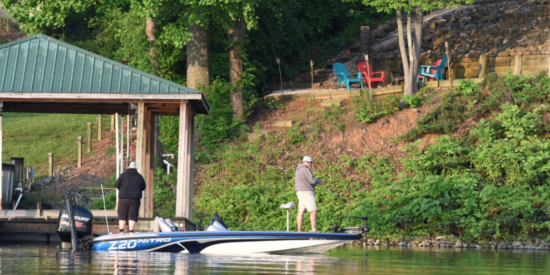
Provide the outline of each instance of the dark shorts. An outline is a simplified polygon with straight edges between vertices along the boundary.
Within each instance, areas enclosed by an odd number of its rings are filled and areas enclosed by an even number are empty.
[[[118,216],[119,220],[127,220],[138,221],[139,212],[140,204],[140,199],[133,199],[121,198],[119,199],[118,210]]]

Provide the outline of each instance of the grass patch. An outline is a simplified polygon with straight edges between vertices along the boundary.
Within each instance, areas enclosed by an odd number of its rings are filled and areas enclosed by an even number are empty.
[[[54,152],[54,171],[61,167],[73,165],[77,159],[77,136],[82,136],[84,145],[87,134],[87,123],[92,121],[92,140],[97,139],[97,115],[46,114],[24,113],[3,113],[3,163],[9,163],[11,157],[23,157],[25,162],[25,167],[35,167],[37,177],[43,176],[47,175],[48,161],[48,152]],[[103,115],[102,119],[103,131],[110,130],[110,116]],[[90,154],[83,152],[85,156]]]

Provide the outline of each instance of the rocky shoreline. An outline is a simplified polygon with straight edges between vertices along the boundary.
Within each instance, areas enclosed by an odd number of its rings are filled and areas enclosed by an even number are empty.
[[[437,248],[467,248],[482,249],[509,250],[550,250],[550,246],[547,241],[537,238],[531,240],[525,241],[516,240],[511,242],[490,240],[474,242],[469,242],[463,241],[456,237],[451,235],[452,236],[438,236],[434,238],[428,238],[408,240],[383,242],[380,239],[368,238],[366,243],[362,240],[354,241],[348,244],[355,246],[363,246],[402,247],[421,247],[428,248],[432,247]]]

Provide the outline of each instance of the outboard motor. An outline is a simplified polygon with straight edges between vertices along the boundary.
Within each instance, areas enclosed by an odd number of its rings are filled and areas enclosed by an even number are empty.
[[[82,207],[77,205],[73,205],[74,218],[76,230],[76,235],[78,240],[82,242],[86,242],[88,237],[92,235],[93,220],[93,216],[91,212],[86,209]],[[66,205],[61,206],[60,214],[58,219],[57,228],[57,232],[60,238],[61,242],[61,249],[72,249],[71,234],[71,227],[69,215],[69,212]]]

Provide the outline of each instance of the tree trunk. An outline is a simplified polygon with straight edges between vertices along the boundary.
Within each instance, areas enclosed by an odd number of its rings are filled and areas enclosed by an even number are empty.
[[[154,18],[150,18],[152,19],[147,19],[146,24],[146,31],[147,39],[150,43],[150,50],[149,54],[151,58],[151,70],[154,75],[158,76],[158,62],[156,54],[156,49],[155,44],[156,38],[155,34],[156,28],[156,22]],[[155,121],[154,144],[155,144],[154,149],[154,153],[157,158],[160,159],[160,155],[164,152],[159,152],[157,144],[159,140],[160,133],[160,129],[159,116],[154,116]],[[129,119],[127,123],[130,123]]]
[[[412,70],[413,80],[413,93],[418,92],[417,78],[416,77],[418,74],[418,70],[420,66],[420,56],[422,45],[422,40],[423,18],[423,13],[421,9],[417,6],[416,10],[415,29],[414,44],[415,52],[414,50],[415,60]]]
[[[147,19],[146,24],[146,31],[147,39],[150,43],[150,50],[149,54],[151,58],[151,68],[154,75],[158,76],[158,61],[157,61],[155,44],[156,38],[155,34],[156,28],[156,23],[154,19]]]
[[[230,78],[230,83],[234,89],[230,92],[230,97],[233,114],[233,119],[243,120],[244,116],[243,91],[241,83],[242,77],[242,68],[243,60],[242,56],[243,50],[243,45],[246,28],[246,22],[243,13],[241,16],[233,22],[233,26],[229,27],[228,30],[230,47],[229,52]]]
[[[409,86],[408,84],[409,90],[405,90],[405,94],[409,94],[412,95],[414,94],[416,90],[415,82],[415,73],[414,67],[417,62],[414,55],[414,44],[412,36],[412,19],[411,12],[408,12],[407,15],[407,30],[406,28],[407,34],[407,45],[409,57],[409,64],[410,66],[409,71],[410,77],[408,78],[409,82]]]
[[[403,66],[404,76],[405,80],[404,83],[405,85],[404,90],[405,94],[411,94],[410,87],[411,89],[410,77],[411,79],[410,72],[410,68],[408,58],[403,30],[403,24],[402,13],[401,9],[396,9],[396,14],[398,29],[399,47],[400,49]]]
[[[194,89],[198,89],[201,84],[207,87],[210,85],[210,71],[209,48],[209,29],[202,27],[198,24],[194,24],[192,25],[188,25],[188,30],[192,36],[187,44],[187,87]]]

